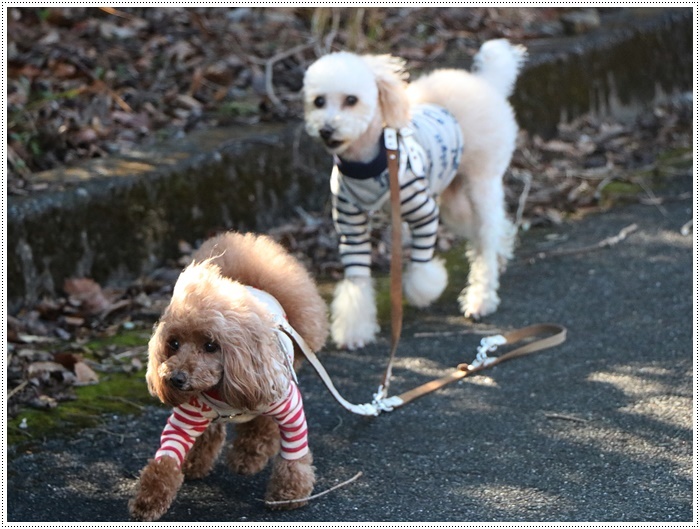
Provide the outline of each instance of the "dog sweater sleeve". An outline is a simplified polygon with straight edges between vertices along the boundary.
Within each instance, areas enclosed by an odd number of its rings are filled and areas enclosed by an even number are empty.
[[[301,394],[295,382],[290,380],[290,387],[286,397],[281,401],[272,405],[263,415],[272,417],[279,426],[281,442],[280,454],[284,459],[291,460],[299,459],[309,452],[308,443],[308,432]]]
[[[339,236],[339,253],[346,277],[357,276],[370,277],[371,257],[371,245],[368,213],[364,211],[341,195],[333,193],[332,198],[332,215],[336,231]]]
[[[411,171],[406,171],[406,181],[401,182],[401,217],[408,225],[411,232],[411,261],[425,263],[432,259],[437,238],[437,233],[439,221],[439,207],[428,188],[426,179],[421,176],[415,176]]]
[[[206,430],[213,418],[205,416],[211,409],[194,396],[190,401],[175,408],[169,418],[161,436],[161,445],[155,456],[156,461],[166,456],[173,457],[181,467],[186,456],[197,438]]]

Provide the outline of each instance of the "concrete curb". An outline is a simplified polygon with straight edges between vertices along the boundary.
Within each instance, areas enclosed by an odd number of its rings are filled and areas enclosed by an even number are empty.
[[[68,182],[64,190],[8,198],[7,235],[7,300],[10,313],[60,291],[65,278],[75,276],[91,277],[101,283],[118,284],[154,268],[165,259],[177,255],[177,240],[195,241],[219,229],[264,230],[294,215],[295,205],[310,211],[322,211],[328,199],[327,177],[332,162],[319,146],[306,139],[300,122],[284,126],[261,126],[198,132],[179,142],[130,152],[118,157],[91,161],[76,167],[45,172],[37,176],[41,180]],[[602,30],[585,36],[528,43],[531,59],[520,79],[513,100],[522,128],[545,135],[552,133],[560,119],[569,119],[589,111],[619,115],[633,115],[660,96],[693,88],[692,54],[693,12],[690,8],[639,8],[625,11],[624,17],[613,16]]]

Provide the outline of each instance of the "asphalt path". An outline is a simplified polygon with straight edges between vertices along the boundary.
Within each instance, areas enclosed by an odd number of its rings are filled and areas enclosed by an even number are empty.
[[[472,359],[481,335],[548,321],[568,327],[568,341],[552,350],[504,363],[374,419],[353,416],[336,405],[308,365],[300,374],[318,479],[315,491],[323,491],[361,472],[363,476],[293,512],[270,511],[261,503],[270,468],[251,478],[232,475],[221,460],[208,478],[185,483],[163,522],[693,522],[693,348],[693,239],[679,231],[693,215],[692,199],[653,205],[629,205],[550,228],[523,233],[516,258],[502,278],[502,309],[476,326],[459,317],[454,297],[463,279],[452,274],[449,291],[430,311],[407,310],[392,389],[400,392],[449,371],[455,364]],[[28,453],[10,450],[7,466],[7,522],[129,522],[127,503],[139,471],[156,448],[168,411],[155,407],[140,415],[111,417],[107,428],[76,432],[74,437],[48,440],[41,449]],[[380,378],[388,349],[387,328],[376,345],[357,352],[328,351],[323,359],[337,386],[350,401],[367,402]],[[590,248],[633,224],[637,227],[625,239],[602,250]],[[693,190],[691,177],[676,179],[672,194]]]

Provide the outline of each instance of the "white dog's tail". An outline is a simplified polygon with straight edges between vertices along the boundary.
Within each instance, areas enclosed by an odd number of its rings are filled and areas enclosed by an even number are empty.
[[[510,96],[521,67],[527,57],[527,49],[521,45],[512,45],[505,39],[493,39],[485,42],[475,56],[472,69],[474,73],[485,79],[506,98]]]

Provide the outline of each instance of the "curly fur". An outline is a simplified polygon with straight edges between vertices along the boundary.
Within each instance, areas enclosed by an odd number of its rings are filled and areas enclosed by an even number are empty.
[[[260,416],[249,422],[236,425],[236,437],[227,455],[227,462],[231,471],[243,475],[254,475],[263,469],[271,458],[279,452],[280,446],[279,431],[277,426],[271,418]]]
[[[506,215],[502,177],[509,164],[514,149],[518,129],[511,106],[507,101],[526,55],[525,48],[500,39],[486,42],[475,57],[474,73],[455,69],[440,69],[407,84],[402,60],[389,56],[361,56],[346,52],[333,53],[322,57],[310,66],[304,77],[305,130],[313,137],[322,139],[328,151],[351,162],[370,162],[379,152],[378,142],[384,126],[399,128],[407,124],[413,107],[420,104],[434,104],[447,109],[459,122],[464,140],[464,153],[455,178],[440,197],[441,221],[456,234],[469,240],[471,248],[467,254],[471,270],[465,291],[460,297],[461,310],[466,317],[477,319],[495,311],[498,305],[499,274],[505,262],[512,256],[515,228]],[[333,338],[339,346],[347,347],[358,340],[359,328],[367,329],[367,319],[362,312],[342,310],[337,297],[332,306]],[[440,285],[420,286],[418,275],[409,269],[408,300],[424,307],[438,297],[437,287],[444,284],[439,270],[433,270],[440,278]],[[345,318],[354,314],[359,316],[356,320]]]
[[[187,455],[183,464],[182,471],[186,479],[199,479],[204,477],[210,473],[223,447],[226,437],[226,429],[223,423],[211,424],[207,430],[196,440],[190,451]]]
[[[367,277],[351,277],[341,280],[336,286],[331,308],[332,312],[331,333],[335,341],[351,350],[363,347],[365,344],[373,342],[379,329],[377,322],[377,310],[374,302],[375,292],[372,279]],[[352,328],[347,326],[348,322],[353,322]]]
[[[273,465],[271,478],[268,485],[265,497],[265,501],[281,501],[298,499],[308,497],[312,491],[315,480],[315,471],[311,452],[299,460],[291,461],[276,456]],[[304,506],[308,502],[297,502],[270,506],[274,509],[292,509]],[[291,488],[289,484],[295,484]]]
[[[194,256],[195,263],[207,259],[221,268],[222,274],[241,283],[266,291],[279,301],[286,313],[290,323],[304,339],[312,350],[317,351],[324,347],[328,332],[327,306],[318,292],[314,281],[306,269],[291,255],[272,239],[264,235],[244,234],[229,232],[210,239],[203,244]]]
[[[152,521],[158,519],[166,512],[181,486],[183,482],[184,477],[176,462],[171,458],[163,458],[157,461],[151,459],[141,472],[135,496],[129,501],[129,509],[132,516],[143,521]]]
[[[314,282],[304,267],[269,237],[230,232],[206,241],[195,254],[193,261],[181,274],[174,288],[172,298],[155,329],[149,344],[149,359],[146,378],[150,392],[164,403],[175,407],[204,391],[216,390],[223,400],[236,409],[254,411],[280,399],[288,386],[284,357],[273,331],[273,323],[267,311],[245,286],[251,286],[269,293],[282,305],[290,323],[315,352],[325,344],[328,331],[327,310]],[[204,477],[210,472],[224,444],[226,432],[222,424],[212,423],[196,441],[179,470],[174,458],[166,457],[150,461],[141,474],[135,497],[128,503],[133,518],[149,521],[157,519],[168,509],[185,477],[191,479]],[[271,418],[259,416],[246,424],[237,424],[237,435],[227,456],[232,471],[244,474],[259,472],[280,450],[279,429]],[[273,473],[270,486],[276,499],[304,498],[314,486],[310,455],[285,466],[296,470]],[[295,365],[302,359],[295,357]]]

